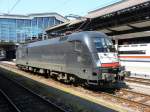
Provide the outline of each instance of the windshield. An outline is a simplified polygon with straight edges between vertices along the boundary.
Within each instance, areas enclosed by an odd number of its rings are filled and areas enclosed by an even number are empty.
[[[115,48],[112,42],[109,38],[95,37],[94,39],[94,43],[96,48],[98,52],[116,52]]]

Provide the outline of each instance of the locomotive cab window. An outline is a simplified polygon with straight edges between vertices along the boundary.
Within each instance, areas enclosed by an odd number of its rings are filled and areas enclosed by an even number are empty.
[[[94,43],[96,48],[98,52],[115,52],[115,50],[116,52],[115,47],[112,42],[111,39],[107,38],[99,37],[95,37],[94,39]]]

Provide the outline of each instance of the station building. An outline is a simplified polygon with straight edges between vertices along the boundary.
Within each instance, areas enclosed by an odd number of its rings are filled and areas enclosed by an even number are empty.
[[[56,25],[61,23],[66,22],[66,19],[62,16],[56,13],[36,13],[32,14],[24,15],[6,14],[1,14],[0,17],[0,41],[1,43],[4,42],[22,43],[25,42],[26,39],[31,39],[33,37],[37,37],[41,34],[44,33],[44,29],[50,26]]]

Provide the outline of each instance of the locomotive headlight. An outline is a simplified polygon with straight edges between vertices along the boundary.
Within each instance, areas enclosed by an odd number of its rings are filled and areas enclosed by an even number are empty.
[[[100,60],[98,60],[96,64],[96,65],[98,68],[101,64]]]
[[[101,75],[101,79],[105,80],[108,76],[108,73],[102,73]]]

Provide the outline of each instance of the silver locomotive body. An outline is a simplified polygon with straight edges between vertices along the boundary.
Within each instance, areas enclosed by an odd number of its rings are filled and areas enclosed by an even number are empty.
[[[111,82],[116,81],[121,78],[117,78],[119,77],[124,77],[122,70],[121,72],[117,54],[114,49],[115,49],[110,40],[105,34],[97,32],[90,31],[86,32],[73,33],[73,34],[62,37],[45,40],[27,44],[28,45],[20,45],[18,48],[16,55],[16,60],[17,66],[26,69],[34,71],[39,71],[53,75],[50,73],[56,72],[59,74],[55,75],[58,79],[63,80],[73,81],[80,80],[80,82],[85,82],[89,84],[98,85],[105,82]]]

